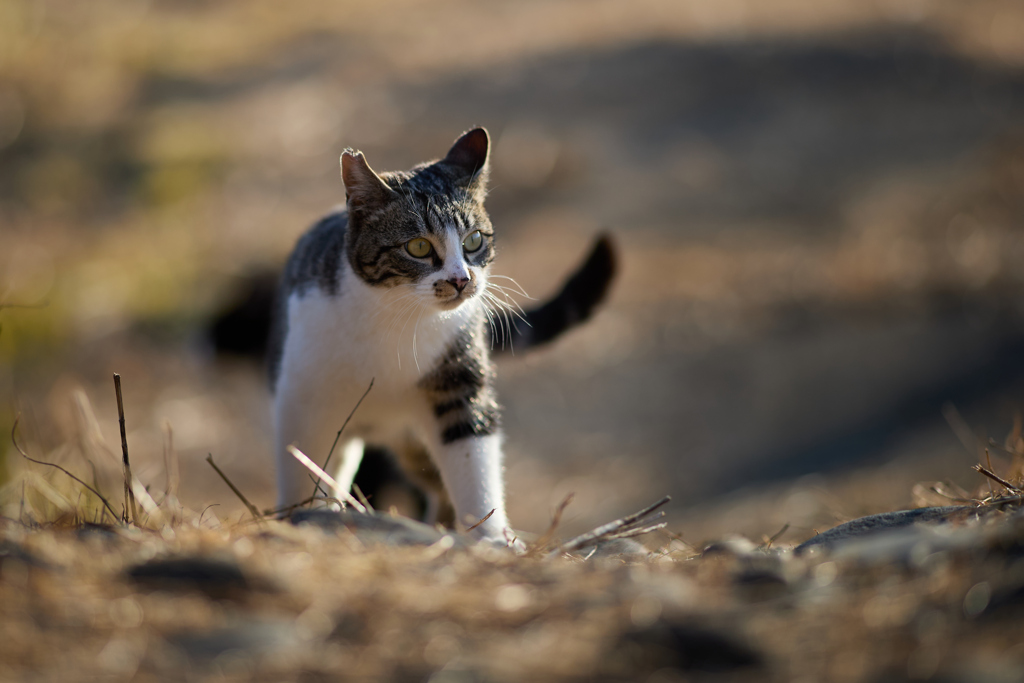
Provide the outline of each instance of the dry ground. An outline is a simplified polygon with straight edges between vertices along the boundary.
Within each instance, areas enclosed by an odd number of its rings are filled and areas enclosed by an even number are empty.
[[[22,442],[33,457],[59,463],[109,493],[120,487],[118,427],[110,374],[122,374],[134,472],[159,501],[173,487],[183,512],[145,529],[81,528],[69,511],[96,506],[59,473],[27,463],[3,440],[0,567],[0,678],[317,678],[355,671],[365,679],[511,680],[555,678],[684,679],[723,665],[722,680],[1015,680],[1023,663],[1014,602],[1020,583],[1018,521],[988,522],[1006,530],[905,562],[733,553],[693,559],[707,541],[738,533],[760,542],[789,525],[772,549],[786,548],[858,515],[936,502],[913,494],[918,482],[947,479],[974,490],[986,446],[1001,473],[1024,389],[1024,41],[1024,11],[1018,1],[745,1],[365,2],[219,3],[0,0],[0,430],[8,434],[19,413]],[[616,234],[623,267],[609,303],[595,319],[549,348],[501,360],[499,370],[508,442],[510,516],[525,532],[541,533],[567,492],[576,492],[559,532],[574,535],[671,492],[670,536],[651,535],[649,560],[524,559],[444,548],[365,548],[351,539],[276,523],[259,528],[204,461],[209,452],[258,507],[273,500],[267,393],[260,372],[246,361],[215,362],[203,327],[248,272],[278,265],[306,225],[342,198],[336,159],[344,146],[361,147],[378,169],[401,168],[440,154],[459,132],[478,123],[494,134],[494,186],[488,201],[501,238],[500,268],[540,299],[553,290],[601,229]],[[242,571],[211,585],[155,586],[126,579],[126,568],[165,555],[237,561]],[[719,653],[694,664],[693,651]]]

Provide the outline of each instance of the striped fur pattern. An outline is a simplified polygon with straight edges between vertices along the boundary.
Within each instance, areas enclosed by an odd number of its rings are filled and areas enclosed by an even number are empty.
[[[349,487],[367,441],[396,451],[412,479],[430,489],[442,481],[435,510],[447,493],[458,521],[467,526],[495,510],[473,533],[502,545],[510,538],[504,505],[499,405],[494,390],[487,329],[494,302],[489,279],[494,252],[492,225],[483,205],[487,178],[489,139],[483,128],[462,135],[444,159],[401,172],[375,174],[361,153],[347,150],[341,160],[347,199],[345,210],[327,215],[299,240],[283,275],[269,352],[271,386],[274,390],[280,505],[296,504],[313,493],[307,476],[285,451],[292,443],[322,463],[342,420],[372,379],[375,385],[343,436],[336,478]],[[425,448],[433,463],[418,456]]]
[[[448,444],[470,436],[480,436],[496,433],[500,425],[500,408],[491,384],[493,373],[485,350],[482,346],[483,335],[460,335],[441,358],[434,369],[419,382],[419,386],[427,393],[442,432],[442,442]]]

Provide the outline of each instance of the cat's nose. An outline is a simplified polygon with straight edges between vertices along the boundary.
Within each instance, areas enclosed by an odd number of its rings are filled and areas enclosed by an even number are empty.
[[[463,291],[470,281],[468,278],[456,277],[451,278],[447,281],[454,286],[456,290],[460,293]]]

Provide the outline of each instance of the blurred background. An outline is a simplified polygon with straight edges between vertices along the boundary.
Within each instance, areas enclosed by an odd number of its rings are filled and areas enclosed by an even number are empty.
[[[341,149],[359,147],[377,170],[401,169],[443,155],[461,131],[482,124],[493,134],[493,188],[487,202],[500,239],[497,272],[513,277],[539,301],[553,293],[603,229],[618,239],[622,267],[610,300],[594,320],[543,349],[500,359],[499,390],[505,406],[510,517],[523,530],[542,531],[565,493],[577,493],[564,521],[566,532],[582,530],[672,493],[672,529],[691,541],[726,531],[769,535],[788,522],[792,541],[856,515],[913,504],[913,483],[947,478],[971,488],[979,482],[971,469],[991,437],[1002,445],[1024,401],[1024,5],[1016,0],[717,0],[330,1],[201,3],[188,0],[0,0],[0,397],[3,502],[15,506],[23,464],[7,438],[15,418],[29,452],[91,477],[83,454],[116,479],[117,423],[111,372],[123,375],[129,444],[137,476],[160,491],[166,486],[168,452],[179,454],[182,501],[223,518],[241,515],[241,506],[203,461],[209,453],[260,508],[274,502],[268,395],[262,369],[244,359],[217,360],[205,335],[210,321],[254,273],[278,268],[301,232],[345,195],[337,171]]]

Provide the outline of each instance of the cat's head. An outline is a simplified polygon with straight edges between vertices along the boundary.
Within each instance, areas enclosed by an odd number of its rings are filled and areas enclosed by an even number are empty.
[[[494,255],[492,226],[483,206],[486,190],[490,141],[486,129],[476,128],[461,136],[442,160],[419,165],[408,171],[377,174],[372,170],[361,152],[346,150],[341,157],[342,176],[346,189],[349,222],[346,246],[349,260],[356,275],[370,285],[386,288],[409,286],[424,304],[451,311],[482,293],[486,285],[487,267]]]

